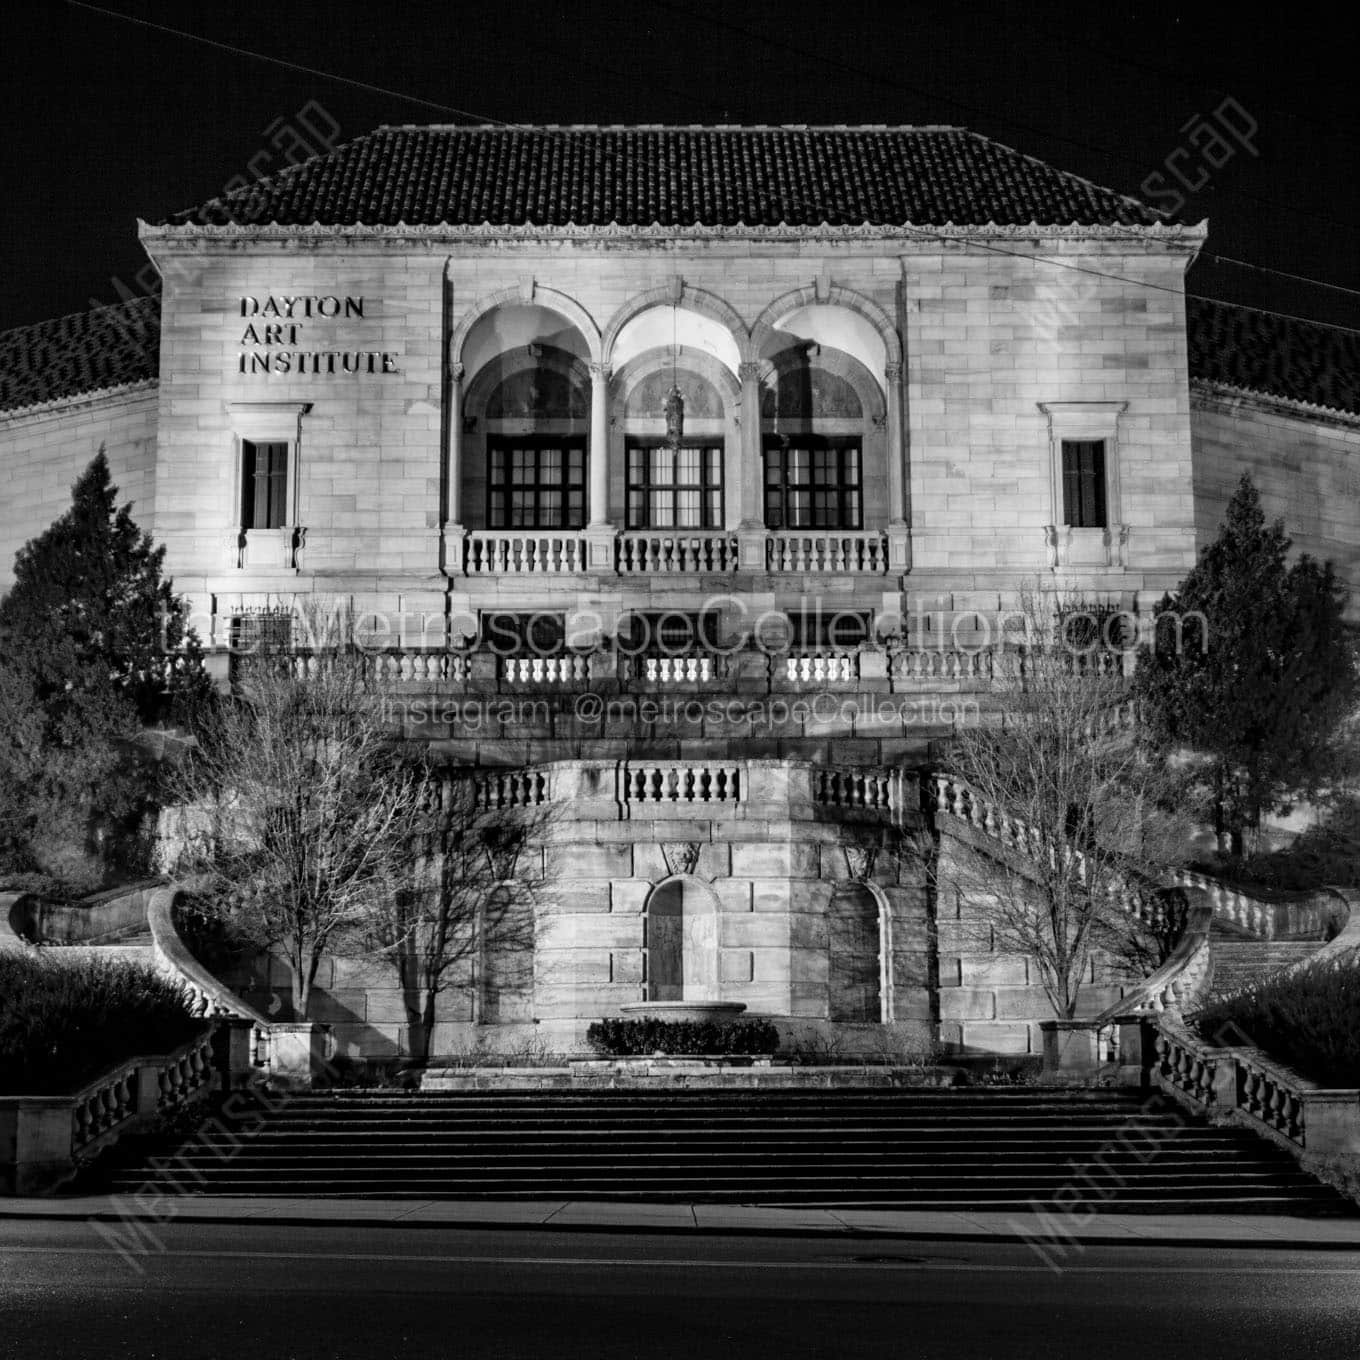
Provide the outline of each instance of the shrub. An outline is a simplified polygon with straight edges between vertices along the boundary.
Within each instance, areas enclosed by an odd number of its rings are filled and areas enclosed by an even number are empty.
[[[1329,1087],[1360,1087],[1360,955],[1353,953],[1281,976],[1263,979],[1245,991],[1209,1005],[1195,1017],[1195,1027],[1204,1038],[1221,1043],[1256,1046],[1309,1079]]]
[[[591,1024],[586,1039],[596,1050],[609,1055],[645,1055],[657,1053],[673,1055],[769,1055],[779,1047],[779,1037],[775,1026],[768,1019],[721,1022],[608,1019]]]
[[[52,962],[26,954],[0,954],[0,1094],[40,1095],[69,1093],[128,1057],[167,1053],[202,1032],[205,1022],[191,1014],[188,995],[179,984],[143,966],[117,960],[87,959]]]

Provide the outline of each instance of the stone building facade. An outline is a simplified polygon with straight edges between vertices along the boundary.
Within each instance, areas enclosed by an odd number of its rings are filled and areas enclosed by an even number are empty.
[[[101,443],[216,657],[303,596],[343,603],[370,622],[375,653],[402,696],[406,731],[455,764],[478,766],[500,798],[547,797],[561,808],[528,986],[453,1003],[447,1043],[488,1024],[545,1027],[562,1044],[627,1001],[732,1000],[793,1025],[849,1034],[887,1022],[974,1048],[1029,1049],[1038,1015],[950,1017],[928,882],[910,850],[924,827],[917,777],[935,740],[993,693],[987,634],[1025,581],[1140,615],[1184,576],[1240,469],[1259,469],[1268,506],[1283,499],[1305,542],[1356,571],[1355,402],[1323,409],[1254,375],[1192,365],[1196,331],[1222,318],[1186,311],[1184,275],[1206,232],[960,129],[543,129],[387,128],[175,219],[138,228],[164,284],[161,299],[0,336],[1,547],[8,554],[62,509],[70,482]],[[403,1009],[376,981],[337,962],[321,1004],[366,1049],[401,1043]],[[986,1020],[970,1045],[956,1022]]]

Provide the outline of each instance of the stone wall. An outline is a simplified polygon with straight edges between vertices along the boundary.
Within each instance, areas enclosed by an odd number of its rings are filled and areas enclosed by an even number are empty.
[[[134,518],[143,529],[153,530],[156,443],[157,395],[154,387],[127,393],[63,402],[33,413],[0,415],[0,552],[0,593],[12,584],[15,553],[70,506],[72,486],[103,445],[121,503],[132,501]]]
[[[996,593],[1052,566],[1053,448],[1044,402],[1118,404],[1118,473],[1128,537],[1062,569],[1081,590],[1159,591],[1175,583],[1191,560],[1194,527],[1180,254],[1090,242],[1049,242],[1063,268],[1018,245],[1025,257],[928,243],[689,242],[681,264],[663,242],[515,241],[438,248],[419,240],[372,245],[350,238],[316,248],[264,242],[195,243],[189,286],[171,285],[164,303],[156,525],[177,580],[206,610],[313,588],[353,592],[365,608],[430,610],[437,618],[479,608],[543,605],[545,591],[589,604],[649,595],[652,607],[675,607],[734,584],[728,580],[491,575],[442,581],[439,528],[447,491],[445,355],[452,338],[495,299],[556,310],[560,324],[547,343],[580,350],[639,298],[664,306],[672,278],[682,275],[685,301],[738,339],[763,315],[778,321],[783,310],[834,311],[848,350],[864,349],[876,381],[886,384],[882,335],[901,336],[905,369],[903,435],[917,587],[967,609],[972,591]],[[301,570],[235,569],[226,546],[239,512],[235,427],[241,405],[263,402],[304,404],[297,517],[306,530]],[[394,371],[353,374],[241,373],[245,328],[241,298],[323,295],[362,299],[364,315],[302,321],[296,348],[388,354]],[[755,577],[734,583],[752,605],[806,593],[810,580]],[[840,576],[833,591],[875,605],[897,582]],[[149,238],[158,259],[182,246]],[[621,459],[618,430],[609,435],[611,463]]]
[[[940,1038],[946,1049],[961,1054],[1042,1054],[1041,1022],[1055,1018],[1033,959],[999,947],[993,923],[998,895],[1014,892],[1021,878],[1000,868],[999,847],[990,844],[985,834],[949,814],[937,814],[936,916],[938,925]],[[1097,954],[1080,993],[1079,1016],[1097,1015],[1123,994],[1109,958]]]
[[[1243,473],[1250,473],[1268,518],[1282,517],[1296,551],[1334,562],[1339,577],[1351,592],[1347,617],[1360,622],[1360,419],[1245,395],[1205,389],[1197,392],[1193,423],[1196,538],[1199,548],[1216,538],[1228,502]]]

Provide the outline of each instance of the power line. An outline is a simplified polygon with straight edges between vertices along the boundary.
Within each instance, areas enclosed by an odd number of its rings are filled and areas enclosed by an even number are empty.
[[[1252,305],[1226,302],[1166,285],[1100,270],[1049,256],[1028,253],[982,242],[973,237],[952,236],[917,228],[905,227],[905,231],[917,234],[918,239],[951,241],[968,247],[1083,274],[1190,299],[1194,299],[1344,332],[1360,335],[1360,328],[1320,321],[1298,315]]]
[[[77,0],[65,0],[69,6],[121,21],[128,24],[173,36],[236,55],[245,57],[288,70],[304,73],[377,94],[451,114],[475,123],[485,123],[508,127],[521,127],[525,125],[511,123],[333,73],[211,39],[189,32],[172,28]]]
[[[315,76],[349,86],[455,115],[473,122],[509,128],[521,128],[528,125],[509,122],[354,79],[176,29],[87,3],[83,0],[66,0],[69,6],[271,65]],[[992,252],[1049,264],[1094,276],[1189,297],[1202,296],[1141,280],[1097,270],[1048,257],[1038,257],[1000,247],[985,245],[972,238],[945,237],[939,238],[964,242]],[[849,64],[805,51],[789,43],[773,43],[794,55],[812,56],[826,64],[867,77],[890,87],[896,85],[927,97],[938,98],[970,112],[986,113],[974,106],[901,82],[889,81]],[[1297,274],[1218,255],[1209,251],[1201,251],[1199,257],[1265,274],[1272,275],[1354,296],[1360,296],[1360,290]],[[1358,333],[1355,329],[1259,307],[1248,307],[1244,309],[1282,318]],[[1044,136],[1106,154],[1104,148],[1046,132],[1034,126],[1003,118],[1004,122]],[[749,30],[725,20],[714,20],[731,30],[754,37]],[[652,0],[659,7],[674,11],[677,7],[662,0]],[[1129,235],[1121,239],[1141,241],[1141,236]],[[1204,301],[1217,301],[1205,296]]]
[[[1148,164],[1125,153],[1058,133],[1050,132],[1031,123],[1022,122],[921,86],[883,76],[855,64],[832,57],[823,52],[806,49],[764,33],[758,33],[719,15],[712,8],[704,8],[704,23],[720,26],[769,47],[777,48],[804,60],[811,60],[890,89],[905,91],[964,111],[1046,139],[1077,147],[1146,171]],[[1343,221],[1290,204],[1226,186],[1224,192],[1246,200],[1353,231],[1360,231],[1360,224]],[[694,15],[682,6],[665,0],[650,0],[654,6],[692,20]]]

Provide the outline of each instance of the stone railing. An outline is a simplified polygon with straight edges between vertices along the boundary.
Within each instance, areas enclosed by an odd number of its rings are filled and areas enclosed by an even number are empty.
[[[1198,888],[1207,893],[1218,919],[1259,940],[1292,939],[1321,939],[1335,910],[1331,903],[1315,899],[1299,900],[1264,901],[1209,876],[1185,868],[1174,868],[1169,871],[1172,880],[1182,886]]]
[[[366,650],[361,652],[368,674],[377,681],[390,684],[404,683],[431,684],[466,681],[470,677],[469,656],[466,652],[428,649],[385,648],[380,650]],[[298,649],[288,654],[295,679],[302,680],[321,675],[336,653]]]
[[[157,890],[148,904],[147,919],[152,934],[154,957],[157,969],[180,984],[190,996],[193,1013],[207,1018],[230,1017],[249,1022],[249,1059],[251,1067],[264,1071],[270,1070],[272,1053],[272,1024],[267,1018],[236,995],[198,962],[180,936],[174,920],[174,907],[181,890],[172,887]]]
[[[887,572],[888,550],[886,534],[868,531],[812,530],[802,531],[787,530],[770,533],[766,540],[766,568],[773,573],[862,573],[881,574]]]
[[[895,815],[903,803],[904,793],[903,777],[900,772],[877,769],[815,767],[812,771],[814,800],[820,805],[849,810],[863,810],[890,816]]]
[[[889,672],[894,682],[925,683],[935,682],[992,681],[995,670],[995,657],[992,650],[904,648],[890,652]]]
[[[620,804],[645,804],[687,806],[741,802],[743,795],[742,766],[729,763],[641,763],[627,762],[618,767],[617,797]]]
[[[1228,1119],[1266,1136],[1297,1155],[1323,1159],[1360,1157],[1360,1090],[1321,1088],[1254,1047],[1218,1047],[1194,1035],[1170,1018],[1157,1021],[1153,1037],[1152,1082],[1194,1113]]]
[[[506,684],[514,686],[570,686],[588,683],[590,679],[590,658],[587,654],[570,652],[552,656],[501,657],[501,678]]]
[[[738,540],[733,534],[719,532],[677,530],[667,531],[628,531],[618,536],[617,543],[617,569],[620,574],[728,573],[736,570],[738,562]]]
[[[783,658],[785,678],[790,681],[802,684],[818,685],[852,681],[858,679],[860,674],[860,658],[858,650],[826,650],[790,653]]]
[[[538,531],[473,530],[465,539],[464,570],[469,576],[497,576],[511,574],[574,574],[584,572],[586,564],[586,541],[583,533],[566,530]]]
[[[684,655],[658,656],[625,653],[619,656],[617,679],[626,684],[654,685],[660,687],[704,684],[728,679],[731,673],[731,654],[722,652],[696,652]]]
[[[1152,1076],[1154,1083],[1196,1114],[1206,1114],[1218,1104],[1220,1088],[1220,1066],[1226,1067],[1227,1050],[1220,1049],[1202,1040],[1174,1021],[1162,1020],[1153,1034]]]
[[[479,770],[473,777],[473,806],[478,809],[505,809],[534,807],[549,801],[551,793],[548,775],[544,771],[535,769]]]
[[[202,1100],[215,1085],[213,1044],[214,1026],[208,1026],[204,1033],[165,1055],[130,1057],[70,1095],[41,1097],[19,1096],[0,1097],[0,1180],[11,1193],[22,1195],[49,1192],[73,1178],[81,1161],[85,1161],[124,1135],[149,1125],[157,1116]]]
[[[1195,894],[1198,900],[1189,903],[1184,928],[1173,950],[1161,967],[1129,989],[1122,998],[1089,1023],[1092,1029],[1102,1030],[1130,1016],[1153,1014],[1183,1014],[1195,1007],[1207,993],[1212,973],[1210,934],[1214,911],[1198,890],[1184,889],[1187,894]]]

